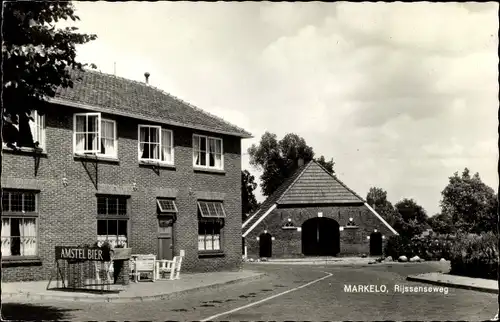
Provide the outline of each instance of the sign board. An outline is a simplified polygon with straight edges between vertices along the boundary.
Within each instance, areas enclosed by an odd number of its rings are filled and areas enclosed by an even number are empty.
[[[97,247],[84,247],[62,246],[55,246],[55,256],[56,260],[95,261],[102,261],[106,262],[111,260],[109,252],[101,248]]]

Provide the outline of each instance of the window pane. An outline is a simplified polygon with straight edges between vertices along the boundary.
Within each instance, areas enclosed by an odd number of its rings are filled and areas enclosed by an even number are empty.
[[[222,140],[216,140],[215,143],[216,141],[215,151],[217,154],[221,154],[222,152]]]
[[[213,249],[216,250],[220,250],[220,235],[217,234],[213,236]]]
[[[140,142],[149,142],[149,128],[145,127],[140,127]]]
[[[222,155],[220,154],[216,154],[215,157],[215,167],[221,169],[222,167]]]
[[[199,235],[198,238],[198,250],[205,250],[205,236],[203,235]]]
[[[76,132],[85,132],[85,126],[86,116],[84,115],[77,115],[75,119],[76,123]]]
[[[2,235],[1,242],[1,247],[2,257],[7,256],[11,256],[11,237],[10,239],[11,233],[10,218],[2,218],[2,224],[1,237]]]
[[[213,153],[209,153],[209,166],[211,167],[215,167],[215,154]]]
[[[87,132],[94,132],[94,133],[98,131],[98,116],[96,115],[88,115],[87,121],[88,119],[87,126]]]
[[[160,132],[159,134],[158,128],[150,128],[150,142],[155,143],[159,143],[160,141]]]
[[[97,213],[100,214],[107,214],[107,202],[106,204],[107,199],[104,197],[97,197]]]
[[[172,136],[171,137],[171,132],[167,130],[162,130],[162,148],[161,146],[162,158],[160,158],[164,161],[171,162],[172,160],[172,144],[171,140]]]
[[[106,236],[107,234],[107,220],[98,220],[97,223],[97,235]]]
[[[22,234],[21,243],[21,251],[22,255],[27,256],[31,256],[36,255],[37,247],[36,219],[32,218],[26,218],[22,220],[21,236]]]
[[[21,241],[20,236],[21,232],[20,231],[21,219],[17,218],[11,218],[11,246],[10,250],[12,256],[20,256],[21,254]]]
[[[219,217],[217,216],[219,215],[216,208],[216,203],[212,202],[207,204],[210,210],[211,216],[215,217]]]
[[[125,236],[127,236],[127,220],[119,220],[118,223],[118,235]]]
[[[209,152],[211,153],[215,152],[215,140],[213,139],[208,139],[209,145]]]
[[[156,144],[150,144],[149,147],[150,151],[149,153],[149,157],[152,159],[159,160],[159,150],[160,148],[159,143],[154,143]]]
[[[111,215],[115,215],[118,214],[118,208],[117,201],[118,203],[118,198],[114,197],[108,197],[107,206],[108,206],[107,213],[107,214]]]
[[[206,153],[204,152],[199,152],[199,165],[204,166],[206,166]]]
[[[10,192],[4,191],[3,190],[2,199],[2,207],[3,211],[9,211],[9,200]]]
[[[84,151],[85,147],[85,134],[83,133],[78,133],[76,134],[76,138],[75,147],[77,152],[81,152]]]
[[[115,238],[118,234],[117,220],[108,220],[108,235],[111,236],[115,236]]]
[[[85,149],[86,151],[97,150],[98,145],[97,138],[97,134],[95,133],[87,133],[85,136],[86,140],[85,141]]]
[[[206,152],[207,149],[206,144],[206,138],[204,137],[200,137],[200,151],[205,152]]]
[[[150,155],[150,152],[149,143],[141,143],[140,146],[141,154],[141,158],[145,159],[149,159]]]
[[[22,210],[22,193],[16,192],[12,192],[10,193],[11,197],[11,201],[10,199],[11,205],[11,211],[17,212],[21,212]]]
[[[25,193],[24,194],[24,211],[29,212],[35,212],[36,210],[36,205],[35,194],[31,192],[27,192]]]
[[[126,198],[119,198],[118,201],[118,214],[121,215],[125,215],[127,212],[127,202]]]

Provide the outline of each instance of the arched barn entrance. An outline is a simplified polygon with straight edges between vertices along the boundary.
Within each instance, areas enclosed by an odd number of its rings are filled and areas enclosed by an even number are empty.
[[[340,241],[339,224],[334,219],[323,217],[317,217],[305,221],[302,226],[302,253],[306,256],[336,256],[340,251]]]
[[[374,232],[370,234],[370,256],[380,256],[383,254],[382,239],[382,234],[379,232]]]
[[[272,238],[271,234],[267,233],[262,233],[259,237],[259,257],[264,258],[264,257],[268,258],[272,257]]]

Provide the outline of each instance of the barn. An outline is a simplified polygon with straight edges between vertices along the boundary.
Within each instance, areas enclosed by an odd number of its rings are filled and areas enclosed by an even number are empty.
[[[385,242],[389,236],[397,235],[396,231],[361,197],[339,180],[336,175],[331,174],[314,160],[305,164],[299,160],[299,168],[270,196],[261,205],[242,225],[244,248],[244,255],[250,258],[290,258],[308,256],[358,256],[364,254],[374,256],[382,255]]]

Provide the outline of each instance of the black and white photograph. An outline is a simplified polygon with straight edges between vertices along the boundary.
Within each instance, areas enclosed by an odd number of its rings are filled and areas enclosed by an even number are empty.
[[[0,112],[1,240],[1,318],[6,321],[431,321],[499,321],[499,166],[499,2],[363,2],[13,1],[2,2],[2,87]]]

